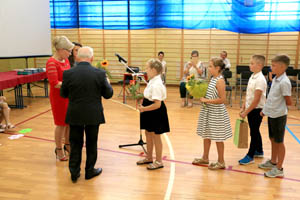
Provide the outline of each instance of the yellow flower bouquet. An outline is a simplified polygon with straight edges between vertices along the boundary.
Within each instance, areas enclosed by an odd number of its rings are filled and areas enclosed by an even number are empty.
[[[195,77],[193,74],[187,77],[187,79],[186,88],[190,95],[194,97],[194,98],[198,98],[205,97],[208,86],[208,85],[207,81],[199,79],[200,80],[195,79]]]

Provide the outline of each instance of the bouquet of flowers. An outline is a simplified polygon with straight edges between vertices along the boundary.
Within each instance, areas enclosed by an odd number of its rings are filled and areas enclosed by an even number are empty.
[[[133,98],[134,99],[138,101],[139,101],[144,98],[143,94],[141,93],[140,92],[140,86],[139,82],[138,82],[134,80],[130,80],[130,87],[128,88],[130,93]]]
[[[186,89],[187,89],[190,95],[196,98],[198,98],[205,97],[208,86],[208,83],[204,80],[198,79],[200,80],[196,80],[194,74],[193,74],[187,77],[187,79]]]
[[[109,64],[107,60],[104,59],[103,61],[97,63],[96,66],[97,68],[105,70],[107,75],[110,79],[112,78],[111,73],[107,70],[108,64]]]

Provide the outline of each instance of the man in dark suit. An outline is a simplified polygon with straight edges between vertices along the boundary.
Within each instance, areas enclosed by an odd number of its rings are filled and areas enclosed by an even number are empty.
[[[107,99],[111,98],[113,94],[113,90],[111,86],[104,70],[97,69],[91,65],[93,58],[93,49],[89,47],[83,47],[79,49],[77,57],[79,62],[76,67],[70,69],[63,73],[63,80],[60,92],[62,97],[69,98],[69,103],[66,118],[66,123],[70,125],[70,144],[71,149],[69,163],[69,168],[71,175],[71,180],[75,183],[80,175],[80,167],[82,156],[82,149],[84,141],[84,131],[86,135],[86,154],[85,179],[90,179],[98,175],[102,172],[102,168],[94,168],[97,158],[97,145],[99,125],[105,122],[101,98],[103,97]]]

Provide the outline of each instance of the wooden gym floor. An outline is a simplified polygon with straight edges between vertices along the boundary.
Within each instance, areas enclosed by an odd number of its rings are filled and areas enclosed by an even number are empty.
[[[148,171],[145,166],[137,166],[136,161],[140,159],[143,154],[141,146],[128,147],[120,149],[118,145],[139,142],[139,115],[135,108],[134,100],[128,99],[126,104],[122,104],[122,97],[118,97],[120,86],[114,85],[114,97],[110,100],[103,100],[106,120],[106,124],[100,126],[98,145],[98,160],[95,167],[103,167],[103,173],[98,177],[88,180],[84,180],[85,152],[84,148],[81,176],[76,184],[71,183],[68,167],[68,162],[60,162],[55,159],[54,148],[54,126],[48,98],[25,98],[26,109],[12,109],[11,121],[18,126],[9,132],[0,134],[0,199],[11,200],[48,200],[61,199],[65,200],[120,199],[140,200],[145,199],[264,199],[300,199],[299,189],[300,185],[300,140],[300,112],[293,106],[289,111],[285,140],[286,148],[286,158],[284,164],[285,177],[271,179],[263,176],[263,170],[257,168],[257,164],[266,161],[270,156],[270,146],[267,129],[266,119],[264,119],[261,128],[265,157],[256,159],[254,164],[246,166],[240,166],[237,161],[246,155],[247,149],[237,149],[233,144],[232,138],[225,142],[225,152],[226,170],[212,171],[202,166],[195,166],[191,164],[193,158],[201,156],[203,147],[201,138],[195,133],[200,106],[197,101],[193,108],[180,108],[179,88],[172,86],[168,86],[168,97],[166,101],[170,124],[171,132],[163,135],[163,143],[164,169]],[[233,98],[233,107],[227,106],[233,130],[239,111],[239,101]],[[212,143],[210,154],[210,161],[215,161],[217,157],[216,146]],[[13,140],[7,139],[12,134],[16,134],[25,129],[24,137]],[[13,103],[13,92],[4,91],[4,95],[8,97],[9,102]],[[37,88],[33,88],[34,95],[42,95],[43,91]]]

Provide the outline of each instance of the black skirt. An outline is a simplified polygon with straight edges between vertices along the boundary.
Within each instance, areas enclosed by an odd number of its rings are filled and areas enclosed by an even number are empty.
[[[163,101],[161,103],[161,107],[158,109],[150,111],[147,111],[140,113],[140,129],[144,129],[148,131],[149,132],[153,132],[156,134],[162,134],[166,132],[170,132],[168,117],[167,110],[165,105]],[[142,105],[144,106],[148,106],[154,103],[153,101],[149,101],[148,99],[144,98]]]

